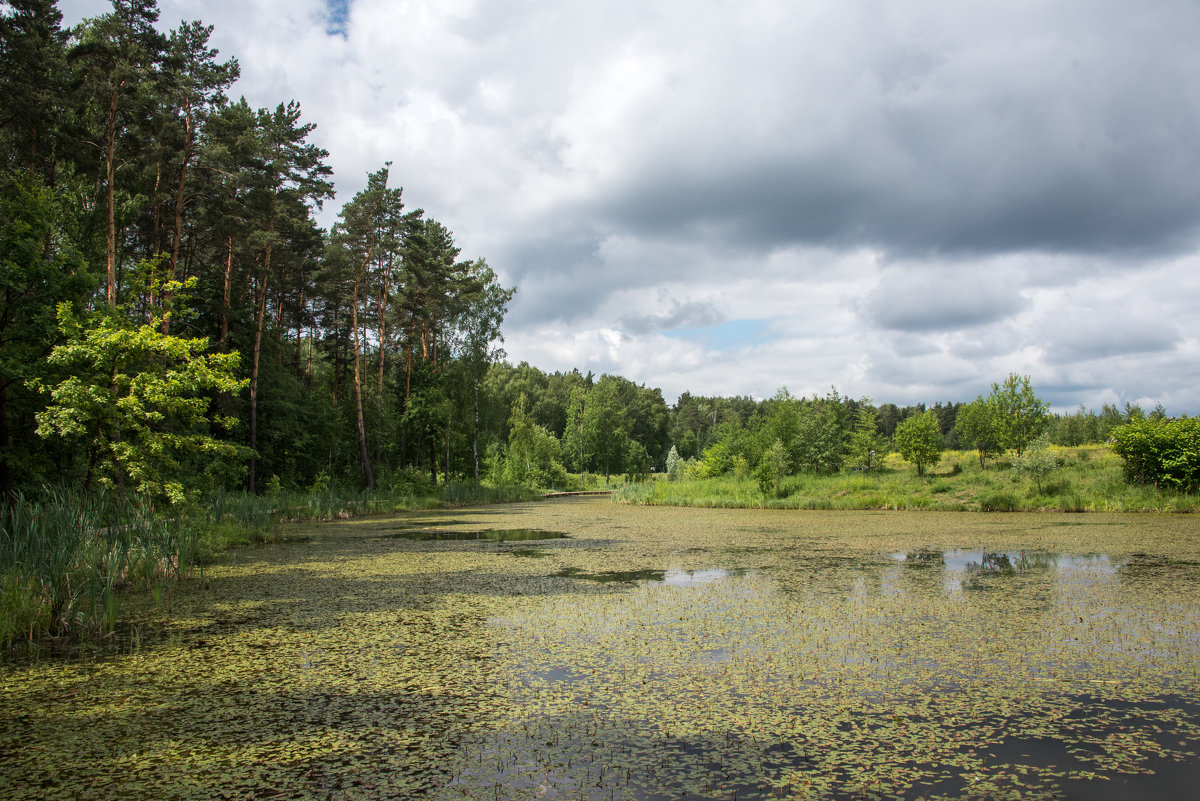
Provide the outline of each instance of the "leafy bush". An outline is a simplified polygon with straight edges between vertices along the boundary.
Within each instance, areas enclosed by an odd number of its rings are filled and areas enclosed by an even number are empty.
[[[680,457],[676,448],[673,444],[666,459],[666,466],[668,479],[672,481],[678,480],[684,463]]]
[[[1116,428],[1113,433],[1113,449],[1124,461],[1125,478],[1131,483],[1151,484],[1160,487],[1187,492],[1195,491],[1200,485],[1200,419],[1161,420],[1152,418],[1132,422]]]

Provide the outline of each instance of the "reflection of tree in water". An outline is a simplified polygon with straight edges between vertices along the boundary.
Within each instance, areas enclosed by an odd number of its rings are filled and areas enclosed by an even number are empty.
[[[906,567],[920,568],[925,567],[944,566],[945,562],[945,556],[943,551],[927,548],[920,548],[906,552],[904,563]]]
[[[1017,573],[1008,554],[1006,553],[984,551],[979,562],[968,562],[965,567],[966,575],[962,583],[963,590],[989,589],[991,579],[998,576],[1009,577]]]
[[[1117,575],[1124,583],[1132,583],[1139,586],[1147,582],[1161,581],[1174,584],[1200,581],[1200,562],[1189,560],[1173,559],[1162,555],[1134,552],[1117,565]]]
[[[1044,552],[1026,552],[1020,553],[1016,561],[1015,568],[1018,573],[1027,573],[1048,571],[1057,567],[1058,559],[1056,555]]]

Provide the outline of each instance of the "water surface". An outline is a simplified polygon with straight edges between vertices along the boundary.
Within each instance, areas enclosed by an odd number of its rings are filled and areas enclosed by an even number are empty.
[[[0,798],[190,798],[683,799],[918,797],[1091,799],[1186,796],[1200,776],[1200,520],[1187,516],[1007,515],[656,509],[577,500],[346,521],[298,530],[305,540],[232,553],[156,608],[126,603],[135,620],[97,654],[9,661],[0,668]],[[568,536],[488,536],[499,531],[551,532]],[[427,539],[392,536],[407,531],[440,533]]]

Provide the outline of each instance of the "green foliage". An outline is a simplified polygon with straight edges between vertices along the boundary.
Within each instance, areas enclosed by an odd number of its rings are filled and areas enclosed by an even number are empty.
[[[1147,418],[1128,423],[1113,430],[1113,449],[1124,461],[1124,473],[1127,480],[1134,483],[1148,484],[1182,492],[1193,492],[1200,488],[1200,418],[1186,418],[1175,420]]]
[[[718,476],[733,470],[735,457],[741,456],[743,460],[750,444],[746,429],[736,421],[726,421],[721,424],[715,433],[715,441],[706,449],[693,470],[695,477],[705,478]]]
[[[61,302],[74,303],[81,299],[92,284],[78,255],[57,245],[55,234],[56,221],[63,212],[61,199],[28,177],[6,176],[0,179],[0,359],[0,492],[7,494],[13,490],[17,475],[36,476],[46,468],[44,451],[29,425],[22,425],[17,421],[30,420],[41,404],[25,390],[27,382],[46,376],[45,358],[58,338],[56,305]]]
[[[622,472],[627,451],[628,430],[626,417],[618,393],[617,379],[612,376],[603,376],[588,394],[583,423],[584,437],[587,444],[587,451],[593,455],[597,465],[606,476],[606,481],[612,472]]]
[[[501,475],[503,483],[550,488],[562,488],[567,482],[566,470],[558,460],[560,446],[557,438],[543,427],[534,422],[528,413],[525,396],[521,395],[514,404],[510,417],[507,454]]]
[[[754,473],[762,494],[778,498],[782,493],[782,483],[785,476],[788,472],[788,459],[787,452],[781,439],[776,439],[763,455]]]
[[[923,414],[909,417],[898,424],[894,437],[894,441],[898,451],[904,459],[916,465],[919,476],[923,476],[926,467],[935,465],[939,462],[942,452],[942,439],[937,418],[932,411],[927,411]]]
[[[676,446],[672,445],[666,459],[666,468],[668,480],[675,481],[680,479],[684,461],[680,456]]]
[[[1016,467],[1018,475],[1029,476],[1035,480],[1039,494],[1042,490],[1043,483],[1059,466],[1055,455],[1050,446],[1049,439],[1043,436],[1031,441],[1025,450],[1017,459]]]
[[[1000,384],[993,383],[988,400],[994,407],[1003,436],[1002,443],[1007,448],[1015,449],[1019,457],[1029,442],[1037,438],[1049,422],[1048,404],[1036,396],[1030,382],[1030,377],[1012,373]]]
[[[961,445],[972,448],[976,451],[981,469],[985,467],[985,458],[998,456],[1004,452],[1005,427],[998,403],[993,397],[985,398],[981,394],[976,400],[960,408],[956,417],[955,428]]]
[[[869,472],[878,466],[886,447],[886,442],[878,432],[878,414],[875,408],[871,406],[869,398],[862,398],[859,403],[857,418],[850,434],[847,449],[849,465],[862,472]]]
[[[823,398],[814,397],[803,404],[797,422],[796,431],[789,447],[791,462],[798,470],[815,473],[832,473],[841,469],[847,451],[847,437],[840,400],[835,391],[831,397]]]
[[[243,458],[243,449],[212,434],[214,428],[233,428],[235,419],[212,412],[211,393],[238,393],[248,382],[236,377],[239,354],[206,353],[206,339],[186,339],[161,333],[161,318],[153,315],[147,323],[136,325],[125,316],[105,310],[81,318],[65,303],[57,310],[64,343],[53,350],[48,363],[66,376],[58,381],[34,382],[50,397],[48,407],[37,416],[39,436],[79,443],[86,457],[85,490],[94,480],[109,488],[128,480],[139,493],[176,502],[223,483],[229,470]]]

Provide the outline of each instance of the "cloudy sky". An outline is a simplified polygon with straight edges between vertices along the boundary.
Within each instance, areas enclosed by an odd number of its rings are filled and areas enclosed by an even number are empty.
[[[518,293],[505,324],[508,357],[546,369],[618,373],[665,393],[772,395],[781,385],[800,395],[829,390],[898,403],[970,400],[1010,372],[1024,373],[1057,410],[1129,401],[1178,413],[1200,414],[1200,6],[1195,0],[660,0],[159,0],[164,29],[194,18],[215,26],[212,42],[242,65],[235,92],[259,107],[297,99],[335,171],[339,198],[321,216],[325,224],[386,160],[407,199],[453,229],[466,257],[484,257]],[[66,23],[107,11],[103,0],[61,0]]]

